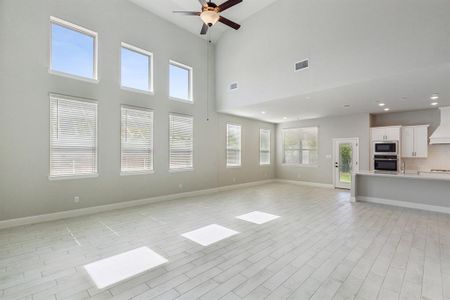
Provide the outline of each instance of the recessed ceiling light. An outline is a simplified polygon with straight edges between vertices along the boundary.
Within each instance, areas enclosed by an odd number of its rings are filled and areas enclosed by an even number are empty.
[[[438,102],[431,102],[430,105],[435,106],[439,104]]]
[[[309,96],[306,97],[307,101],[308,100],[312,98]]]
[[[387,108],[384,108],[384,111],[389,111],[391,109]]]
[[[437,94],[433,94],[430,98],[431,100],[435,100],[439,99],[439,95]]]
[[[288,117],[283,117],[284,120],[288,119],[286,118]]]
[[[385,106],[385,103],[384,103],[380,102],[382,103],[377,104],[381,107]]]
[[[261,111],[261,114],[266,114],[266,112],[265,111]]]

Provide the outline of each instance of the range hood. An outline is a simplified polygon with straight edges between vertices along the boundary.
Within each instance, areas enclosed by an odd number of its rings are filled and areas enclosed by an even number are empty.
[[[450,107],[441,107],[440,109],[439,107],[441,114],[441,122],[437,129],[434,131],[430,138],[430,144],[450,144]]]

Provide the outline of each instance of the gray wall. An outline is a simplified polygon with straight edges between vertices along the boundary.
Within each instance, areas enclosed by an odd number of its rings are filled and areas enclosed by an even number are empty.
[[[342,116],[290,122],[277,125],[276,146],[276,177],[281,179],[305,181],[329,184],[333,184],[333,138],[345,138],[358,137],[360,141],[359,147],[360,153],[360,170],[368,170],[369,166],[369,130],[370,118],[369,114],[359,114],[357,115]],[[319,127],[319,167],[307,167],[287,165],[283,165],[282,161],[283,157],[282,130],[284,128],[312,127],[313,126]]]
[[[39,0],[1,0],[0,5],[0,136],[0,220],[107,204],[168,194],[216,187],[220,185],[235,184],[274,177],[274,167],[260,167],[257,159],[259,151],[259,127],[274,129],[273,124],[216,114],[213,84],[208,88],[211,93],[207,98],[206,46],[205,41],[158,17],[124,0]],[[49,181],[49,92],[96,99],[99,103],[98,178],[71,180]],[[99,84],[86,82],[49,74],[49,18],[52,15],[98,32],[99,38]],[[149,107],[155,110],[155,175],[120,176],[120,104],[125,104]],[[155,96],[124,91],[119,88],[120,68],[119,64],[120,44],[123,41],[154,52]],[[194,130],[194,172],[169,173],[168,168],[168,112],[190,113],[195,117]],[[187,104],[168,100],[168,59],[173,59],[194,67],[194,104]],[[243,125],[243,167],[236,169],[225,169],[225,124],[229,120]],[[210,68],[210,80],[214,83],[214,69]],[[80,196],[80,203],[74,203],[73,196]],[[207,100],[209,108],[209,122],[207,118]]]

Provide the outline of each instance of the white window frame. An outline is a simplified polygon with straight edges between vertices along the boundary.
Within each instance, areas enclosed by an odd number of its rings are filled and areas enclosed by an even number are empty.
[[[75,175],[52,176],[50,167],[51,163],[52,152],[51,141],[51,115],[49,121],[49,132],[50,136],[49,145],[49,160],[48,164],[49,168],[48,179],[52,181],[61,180],[83,179],[88,178],[94,178],[99,177],[98,164],[99,159],[98,152],[98,125],[99,121],[98,116],[98,101],[96,100],[84,98],[70,96],[61,94],[49,93],[49,105],[52,98],[63,99],[75,101],[85,102],[92,103],[97,105],[96,126],[96,145],[95,143],[96,151],[96,166],[95,164],[96,173],[91,174]],[[49,111],[52,109],[49,107]]]
[[[260,132],[259,139],[259,162],[260,166],[270,166],[272,162],[271,157],[271,149],[272,145],[271,140],[271,130],[267,128],[260,128],[259,134]],[[269,162],[267,163],[262,163],[261,160],[261,155],[262,151],[261,144],[262,139],[261,138],[263,132],[268,132],[269,136],[269,147],[268,152]]]
[[[98,33],[83,27],[53,16],[50,16],[49,29],[49,73],[51,74],[69,78],[94,83],[99,83],[98,74]],[[60,71],[53,70],[52,65],[52,38],[53,40],[52,31],[52,24],[56,24],[71,30],[80,32],[81,33],[93,37],[94,41],[93,66],[93,78],[85,77],[72,74]]]
[[[186,103],[193,104],[194,102],[193,80],[194,80],[193,68],[187,65],[173,60],[169,60],[169,69],[168,80],[169,84],[168,87],[168,91],[169,99],[172,100]],[[170,94],[170,65],[173,65],[184,69],[188,71],[189,75],[189,81],[188,85],[189,91],[189,98],[187,99],[180,98],[176,97],[172,97]]]
[[[154,57],[152,52],[143,49],[127,43],[123,42],[121,42],[121,51],[123,47],[124,48],[126,49],[137,53],[149,57],[149,64],[150,62],[149,71],[149,90],[144,90],[136,88],[124,86],[122,84],[122,53],[120,53],[120,81],[119,79],[121,89],[127,91],[147,94],[152,95],[154,95]]]
[[[308,168],[309,167],[315,168],[319,167],[320,156],[319,149],[320,134],[320,130],[319,126],[307,126],[303,127],[300,127],[282,128],[281,136],[282,142],[282,165],[287,166],[291,166],[304,167]],[[317,145],[316,149],[318,158],[317,159],[317,163],[313,164],[290,163],[285,163],[285,148],[284,135],[284,131],[289,130],[302,129],[306,129],[308,128],[316,128],[317,132],[316,141],[317,139]],[[298,150],[301,152],[301,149]]]
[[[226,135],[225,137],[226,141],[225,158],[226,164],[226,168],[241,168],[242,166],[242,125],[240,124],[228,122],[226,124]],[[234,126],[239,126],[240,130],[240,134],[239,149],[240,153],[239,158],[239,165],[229,165],[228,162],[228,141],[229,129],[228,127],[229,125]]]
[[[120,146],[120,175],[122,176],[143,175],[155,174],[154,157],[154,150],[155,152],[154,143],[154,125],[155,121],[154,110],[148,108],[129,105],[121,105],[120,116],[121,121],[122,123],[122,109],[125,108],[150,112],[153,114],[152,117],[152,143],[151,147],[152,163],[152,169],[150,170],[132,171],[123,171],[122,168],[122,151],[123,147],[122,142],[122,125],[123,125],[121,122]]]
[[[168,118],[169,123],[168,124],[168,165],[169,173],[173,173],[186,172],[194,171],[195,161],[195,154],[194,156],[195,149],[194,140],[195,136],[194,132],[195,124],[195,120],[193,115],[184,114],[176,113],[169,113]],[[181,117],[190,118],[192,119],[192,167],[183,168],[171,169],[170,166],[170,156],[171,152],[170,141],[170,116],[173,116],[172,115]]]

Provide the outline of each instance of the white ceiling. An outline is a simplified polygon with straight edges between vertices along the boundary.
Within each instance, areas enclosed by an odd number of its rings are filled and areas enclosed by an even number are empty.
[[[193,16],[185,16],[172,13],[176,10],[199,11],[201,10],[201,6],[198,0],[128,0],[139,6],[191,32],[196,35],[200,36],[200,31],[202,24],[202,22],[199,17]],[[243,2],[223,12],[223,16],[228,18],[240,24],[252,15],[277,0],[244,0]],[[228,30],[233,30],[218,22],[209,32],[211,41],[217,41],[224,32]],[[212,1],[218,5],[222,4],[225,0]]]
[[[386,113],[377,105],[377,101],[384,101],[392,112],[431,108],[430,97],[433,93],[440,93],[439,106],[450,106],[450,0],[349,0],[343,1],[321,0],[279,0],[277,4],[262,10],[248,19],[238,33],[225,32],[216,46],[217,102],[218,111],[273,122],[280,122],[355,113]],[[294,63],[306,58],[310,58],[310,68],[300,72],[293,72]],[[237,81],[239,88],[230,92],[229,84]]]

